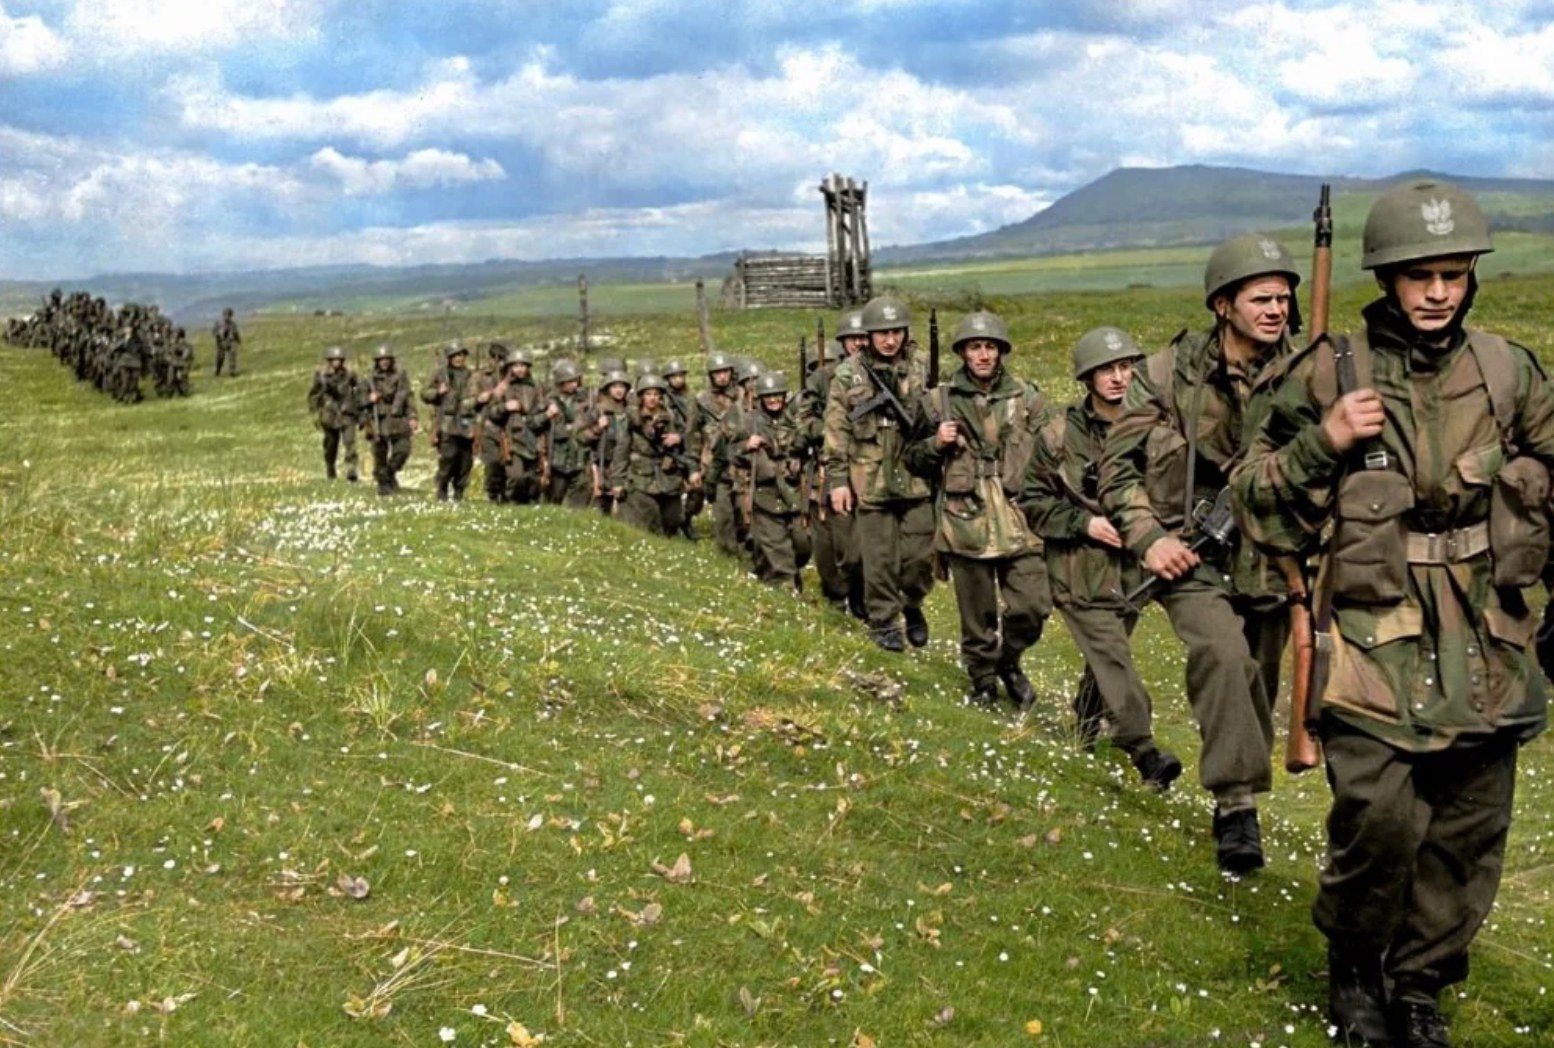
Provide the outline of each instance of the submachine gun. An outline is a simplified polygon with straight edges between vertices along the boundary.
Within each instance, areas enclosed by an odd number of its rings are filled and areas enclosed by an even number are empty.
[[[1228,548],[1235,536],[1237,530],[1232,508],[1231,490],[1228,485],[1220,489],[1213,501],[1202,500],[1194,507],[1193,518],[1197,528],[1197,533],[1187,548],[1196,554],[1208,547]],[[1138,609],[1140,599],[1144,597],[1163,579],[1152,574],[1122,598],[1130,608]]]

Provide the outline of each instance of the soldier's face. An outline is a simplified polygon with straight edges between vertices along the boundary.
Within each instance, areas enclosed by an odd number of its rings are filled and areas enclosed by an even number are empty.
[[[607,388],[607,395],[612,399],[618,402],[624,402],[629,388],[627,384],[623,382],[611,383]]]
[[[392,370],[394,363],[393,358],[385,357],[377,359],[376,364],[378,370],[386,372]]]
[[[961,343],[959,348],[967,370],[973,378],[979,381],[986,381],[992,378],[998,369],[1001,358],[1000,346],[997,342],[987,339],[974,338]]]
[[[510,373],[512,377],[521,381],[528,378],[531,369],[531,365],[524,363],[513,363],[510,367]]]
[[[662,391],[657,389],[648,389],[639,392],[639,400],[642,408],[649,411],[653,411],[659,408],[662,401]]]
[[[709,378],[713,387],[717,389],[724,389],[728,387],[732,381],[733,374],[732,369],[719,369],[709,373]]]
[[[1086,377],[1088,388],[1093,395],[1108,403],[1120,405],[1132,381],[1134,372],[1134,362],[1130,360],[1120,360],[1105,364],[1091,371]]]
[[[1474,264],[1474,256],[1462,255],[1445,257],[1409,263],[1392,275],[1392,289],[1401,309],[1416,329],[1423,333],[1437,332],[1447,327],[1456,315],[1467,295]]]
[[[332,359],[328,361],[329,370],[338,372],[343,369],[345,362],[340,359]]]
[[[907,336],[907,328],[896,328],[870,332],[867,337],[873,352],[882,357],[891,358],[897,355],[905,344]]]
[[[1288,325],[1292,294],[1288,279],[1278,275],[1269,275],[1252,279],[1242,284],[1233,297],[1221,296],[1215,300],[1215,311],[1237,336],[1255,345],[1266,346],[1275,343],[1283,336]]]
[[[685,374],[678,373],[673,375],[668,376],[666,380],[671,388],[678,392],[685,389],[687,385],[687,378]]]
[[[570,379],[559,383],[557,388],[560,393],[566,396],[571,396],[576,392],[580,384],[580,380],[576,379]]]
[[[855,355],[869,343],[868,335],[850,335],[841,338],[840,341],[846,354],[850,357]]]
[[[761,402],[764,409],[770,414],[775,415],[781,413],[784,407],[786,398],[784,394],[770,394],[761,398]]]

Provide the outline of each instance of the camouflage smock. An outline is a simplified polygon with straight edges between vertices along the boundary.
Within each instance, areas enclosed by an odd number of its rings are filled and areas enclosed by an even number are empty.
[[[684,443],[672,449],[663,443],[668,433],[679,433],[683,443],[684,434],[677,430],[675,413],[668,405],[662,404],[652,413],[638,406],[625,410],[625,436],[614,445],[611,462],[609,487],[655,495],[670,495],[682,492],[690,471],[685,468]]]
[[[827,394],[823,461],[830,490],[851,487],[859,507],[875,507],[890,503],[927,500],[932,494],[928,481],[910,472],[903,457],[907,443],[921,434],[910,431],[926,419],[919,404],[925,377],[910,343],[893,360],[881,360],[868,349],[838,365]],[[881,405],[855,421],[850,417],[855,408],[877,396],[877,387],[864,369],[868,366],[891,390],[914,421],[905,426],[889,406]]]
[[[364,381],[364,394],[378,393],[377,404],[368,403],[365,394],[362,399],[361,414],[363,424],[367,429],[368,439],[380,439],[410,435],[411,421],[416,414],[411,392],[411,384],[407,373],[397,368],[385,372],[375,367]]]
[[[770,515],[791,515],[804,510],[806,498],[804,468],[805,443],[803,425],[799,417],[796,403],[790,401],[776,417],[759,407],[732,414],[725,428],[727,452],[734,466],[748,476],[752,486],[750,496],[753,508]],[[754,451],[746,450],[745,443],[752,435],[762,437],[767,445]]]
[[[363,396],[359,379],[348,367],[337,371],[324,367],[314,372],[313,381],[308,397],[308,405],[316,420],[325,428],[334,429],[353,427],[357,424],[359,403]]]
[[[467,368],[444,365],[435,370],[423,388],[421,394],[422,401],[433,406],[432,430],[435,435],[455,435],[468,438],[474,437],[478,411],[473,373]],[[438,393],[438,387],[444,383],[449,387],[446,393]]]
[[[1322,707],[1357,728],[1406,751],[1445,749],[1460,737],[1510,730],[1531,738],[1545,721],[1544,682],[1527,649],[1537,624],[1519,588],[1492,585],[1492,557],[1487,550],[1428,564],[1401,552],[1420,536],[1483,526],[1489,517],[1493,487],[1507,457],[1477,353],[1460,330],[1447,350],[1423,350],[1410,344],[1411,326],[1383,300],[1365,309],[1366,333],[1355,337],[1357,359],[1368,342],[1370,383],[1383,399],[1387,424],[1369,450],[1385,449],[1388,465],[1369,470],[1334,451],[1319,423],[1337,394],[1331,350],[1325,342],[1301,355],[1276,393],[1234,480],[1240,518],[1249,535],[1271,550],[1301,554],[1318,553],[1324,573],[1334,566],[1328,539],[1339,494],[1385,473],[1405,477],[1396,513],[1375,497],[1358,506],[1346,499],[1345,518],[1374,517],[1379,525],[1397,524],[1377,549],[1399,551],[1396,599],[1356,600],[1334,589],[1334,658]],[[1529,352],[1509,345],[1505,357],[1514,376],[1514,423],[1509,441],[1545,467],[1554,462],[1554,390]]]
[[[580,388],[569,395],[556,391],[551,398],[551,403],[555,404],[560,412],[550,423],[550,467],[553,474],[569,476],[579,473],[587,466],[591,449],[587,446],[585,432],[589,407],[587,394]]]
[[[1113,607],[1119,611],[1127,609],[1122,596],[1142,581],[1142,568],[1131,551],[1106,546],[1087,536],[1091,517],[1107,517],[1099,499],[1099,461],[1111,423],[1093,412],[1088,396],[1044,425],[1028,468],[1020,500],[1034,531],[1043,538],[1049,575],[1055,602],[1060,606]]]
[[[1241,456],[1267,399],[1263,395],[1277,384],[1293,351],[1285,339],[1250,373],[1226,361],[1214,331],[1192,334],[1183,332],[1164,350],[1149,357],[1128,388],[1123,415],[1112,427],[1105,444],[1100,473],[1101,501],[1129,549],[1141,559],[1154,543],[1169,534],[1190,537],[1195,528],[1185,522],[1188,420],[1197,424],[1196,463],[1193,473],[1192,505],[1213,501]],[[1240,595],[1277,602],[1289,592],[1281,570],[1264,554],[1237,535],[1230,550],[1206,550],[1192,577]]]
[[[945,384],[923,396],[927,436],[912,442],[905,453],[908,466],[918,475],[930,478],[937,490],[935,550],[973,559],[994,559],[1041,553],[1042,543],[1016,505],[1039,430],[1049,419],[1046,402],[1034,386],[1018,379],[1001,367],[986,391],[961,366]],[[958,423],[957,442],[941,448],[936,439],[937,426],[946,420]]]
[[[538,385],[531,379],[508,378],[505,389],[498,393],[500,385],[492,390],[493,396],[486,409],[486,419],[496,431],[506,431],[510,455],[526,462],[535,462],[539,459],[541,435],[550,427],[546,414],[546,401]],[[507,408],[508,401],[517,401],[518,409],[514,411]]]

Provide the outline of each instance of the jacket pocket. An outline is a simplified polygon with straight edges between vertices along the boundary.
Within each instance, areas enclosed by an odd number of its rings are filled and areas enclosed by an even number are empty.
[[[1537,582],[1549,556],[1551,543],[1548,504],[1550,489],[1549,471],[1542,463],[1530,457],[1522,456],[1511,460],[1496,473],[1491,491],[1490,526],[1490,546],[1493,565],[1492,582],[1496,587],[1525,587]]]
[[[1414,503],[1412,483],[1403,474],[1382,470],[1364,470],[1351,473],[1341,481],[1337,495],[1338,522],[1331,542],[1335,599],[1345,604],[1372,605],[1396,604],[1405,597],[1407,576],[1407,546],[1404,516]]]
[[[1146,438],[1145,489],[1152,509],[1166,528],[1178,528],[1184,526],[1183,508],[1185,502],[1188,446],[1184,437],[1172,427],[1156,424]]]
[[[1337,625],[1333,673],[1322,699],[1323,704],[1356,710],[1394,720],[1399,716],[1400,698],[1420,683],[1417,673],[1423,624],[1422,610],[1414,604],[1403,603],[1383,609],[1345,608],[1336,611]]]

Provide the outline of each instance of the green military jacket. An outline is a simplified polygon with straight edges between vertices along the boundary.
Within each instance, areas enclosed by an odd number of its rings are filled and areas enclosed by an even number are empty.
[[[597,394],[578,431],[583,442],[589,448],[591,464],[597,471],[600,483],[607,492],[613,487],[612,465],[616,449],[626,438],[628,426],[627,417],[627,404],[602,394]],[[601,433],[596,427],[600,417],[609,419],[608,424]]]
[[[1107,546],[1090,539],[1087,528],[1092,517],[1107,517],[1099,496],[1099,462],[1111,423],[1095,413],[1088,396],[1053,418],[1042,430],[1026,473],[1020,500],[1033,529],[1044,539],[1047,564],[1055,602],[1061,606],[1127,608],[1123,596],[1142,581],[1142,569],[1132,552]]]
[[[374,367],[365,380],[361,409],[362,424],[367,428],[368,439],[381,439],[410,435],[411,422],[416,416],[408,374],[397,367],[386,372]],[[376,404],[368,403],[366,394],[375,393],[379,396]]]
[[[1287,338],[1250,373],[1231,365],[1222,354],[1216,331],[1179,335],[1168,348],[1150,356],[1129,387],[1122,416],[1110,429],[1102,457],[1100,476],[1101,501],[1128,548],[1141,560],[1154,542],[1173,533],[1188,541],[1197,529],[1187,515],[1191,506],[1212,503],[1241,456],[1267,398],[1261,396],[1276,386],[1293,352]],[[1211,547],[1199,551],[1202,561],[1192,577],[1242,596],[1278,602],[1289,590],[1280,566],[1238,534],[1229,550]],[[1189,469],[1189,425],[1196,426],[1196,453]],[[1189,471],[1193,488],[1189,501],[1186,489]]]
[[[1412,343],[1413,327],[1383,299],[1365,309],[1366,332],[1352,338],[1360,383],[1376,389],[1385,404],[1386,424],[1381,436],[1344,456],[1337,454],[1320,427],[1325,412],[1338,395],[1332,344],[1324,341],[1300,355],[1276,393],[1234,478],[1239,517],[1246,532],[1271,551],[1318,556],[1317,607],[1331,601],[1334,639],[1330,675],[1320,706],[1355,727],[1404,750],[1429,751],[1500,730],[1534,736],[1546,722],[1545,682],[1527,650],[1537,626],[1519,585],[1496,585],[1497,561],[1511,559],[1510,544],[1485,550],[1484,537],[1498,528],[1492,512],[1505,483],[1528,476],[1510,463],[1534,466],[1542,484],[1535,501],[1540,513],[1547,502],[1549,464],[1554,463],[1554,391],[1529,351],[1489,336],[1458,330],[1445,350]],[[1508,392],[1508,433],[1497,424],[1492,393],[1497,382]],[[1548,560],[1546,543],[1531,573]]]
[[[528,462],[538,461],[540,451],[540,439],[550,425],[545,413],[547,403],[539,387],[531,378],[522,379],[508,378],[504,389],[501,383],[494,387],[486,409],[486,419],[494,431],[506,434],[508,454]],[[507,403],[516,400],[518,410],[508,410]]]
[[[610,487],[653,495],[670,495],[682,492],[693,465],[684,452],[684,433],[678,429],[675,414],[667,404],[662,404],[652,413],[637,405],[624,411],[625,435],[614,445],[610,471]],[[677,448],[668,446],[663,438],[672,433],[679,434],[682,442]]]
[[[806,472],[811,501],[820,504],[821,513],[826,512],[825,502],[828,486],[823,456],[824,450],[825,416],[830,384],[841,361],[832,361],[817,368],[807,377],[797,403],[797,412],[806,447]]]
[[[552,473],[564,476],[572,476],[582,471],[587,465],[590,452],[585,431],[587,426],[589,405],[587,393],[578,387],[570,396],[557,391],[550,398],[560,412],[550,423],[551,448],[550,453],[550,466]]]
[[[715,468],[715,453],[721,437],[721,428],[729,412],[738,405],[737,384],[732,383],[724,390],[709,388],[704,390],[695,398],[696,406],[693,437],[690,443],[694,444],[706,487],[715,487],[721,470]]]
[[[474,438],[479,411],[472,371],[466,367],[454,367],[445,364],[435,370],[421,391],[422,401],[433,406],[432,427],[434,437],[453,435],[468,438]],[[439,393],[438,389],[445,383],[448,387],[447,393]]]
[[[688,458],[699,467],[700,457],[700,434],[699,407],[696,398],[687,390],[678,391],[669,387],[665,392],[664,401],[675,414],[677,431],[684,434],[686,442],[685,452]]]
[[[760,406],[731,413],[725,424],[725,454],[735,468],[749,478],[751,507],[769,515],[788,515],[805,511],[808,494],[804,469],[806,438],[796,402],[789,402],[775,417]],[[767,443],[754,451],[747,450],[745,446],[750,436],[760,436]]]
[[[336,429],[356,426],[360,403],[364,395],[362,384],[355,373],[346,367],[334,372],[327,365],[314,372],[313,381],[308,396],[308,405],[318,423],[325,428]]]
[[[927,420],[919,403],[926,378],[911,342],[893,360],[885,361],[866,348],[859,355],[839,363],[828,391],[825,414],[823,462],[830,491],[851,487],[858,506],[868,508],[892,503],[924,501],[933,495],[928,480],[909,471],[904,458],[907,444],[920,435],[914,430]],[[908,420],[899,419],[890,407],[882,405],[855,420],[852,416],[854,409],[876,397],[878,390],[868,371],[887,384],[910,416]]]
[[[1016,504],[1040,429],[1048,420],[1047,404],[1037,389],[1000,368],[989,389],[983,390],[962,366],[955,371],[947,383],[927,393],[920,402],[925,412],[924,436],[908,445],[904,456],[908,467],[917,475],[928,478],[937,491],[935,550],[975,559],[994,559],[1040,553],[1043,545]],[[935,431],[942,421],[956,421],[959,436],[956,443],[940,448]]]

